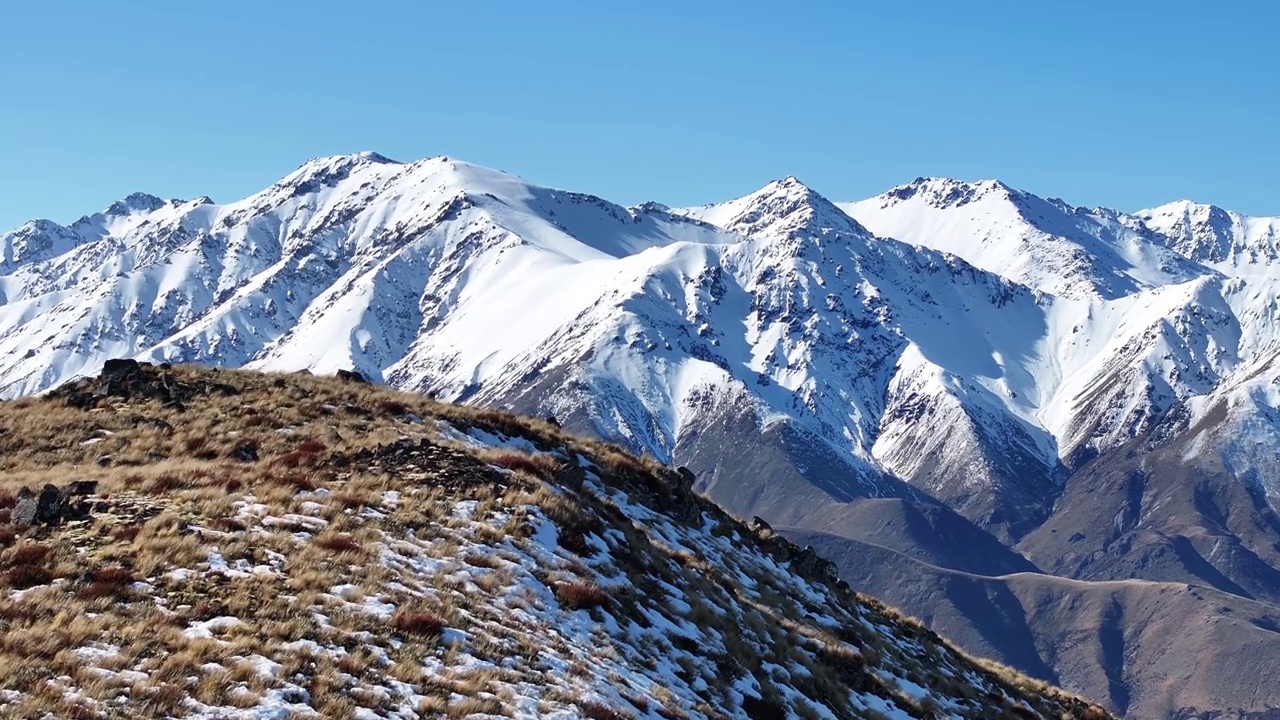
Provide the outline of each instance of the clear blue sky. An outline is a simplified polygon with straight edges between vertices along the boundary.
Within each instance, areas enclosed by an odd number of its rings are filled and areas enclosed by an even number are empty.
[[[1276,51],[1280,9],[1270,2],[1007,2],[1003,1],[829,2],[390,2],[192,2],[0,1],[0,229],[35,216],[67,222],[138,189],[173,198],[209,195],[226,202],[259,190],[311,157],[370,149],[402,160],[447,154],[517,173],[534,182],[592,192],[619,202],[704,203],[747,193],[773,178],[794,174],[833,199],[859,199],[920,175],[1002,179],[1027,190],[1085,205],[1106,204],[1130,210],[1187,196],[1256,214],[1280,214],[1280,58]]]

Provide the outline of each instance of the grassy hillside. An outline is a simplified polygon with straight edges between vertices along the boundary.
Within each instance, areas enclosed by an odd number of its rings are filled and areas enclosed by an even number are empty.
[[[61,388],[50,396],[0,403],[0,715],[27,717],[273,717],[754,718],[1106,718],[1099,708],[1011,672],[973,662],[925,629],[835,581],[830,565],[766,531],[754,532],[690,492],[688,475],[534,420],[436,403],[354,380],[114,363],[103,376]],[[66,499],[66,518],[54,524],[15,525],[34,500],[19,491],[97,480],[90,496]]]

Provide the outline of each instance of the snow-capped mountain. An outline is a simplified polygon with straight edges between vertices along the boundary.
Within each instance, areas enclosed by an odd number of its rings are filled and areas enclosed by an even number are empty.
[[[967,183],[943,179],[920,179],[871,199],[840,206],[874,231],[928,247],[954,252],[975,264],[1051,295],[1046,302],[1048,327],[1041,353],[1028,365],[1040,395],[1032,414],[1055,439],[1060,457],[1071,467],[1148,429],[1176,404],[1191,401],[1223,383],[1248,360],[1273,351],[1278,336],[1273,329],[1275,287],[1265,269],[1231,262],[1211,262],[1217,257],[1269,258],[1271,223],[1179,204],[1130,216],[1113,210],[1076,208],[1058,200],[1044,200],[994,181]]]
[[[1111,580],[1142,576],[1148,540],[1180,558],[1158,578],[1193,581],[1280,602],[1280,584],[1243,582],[1249,563],[1222,560],[1202,538],[1193,559],[1178,537],[1226,537],[1273,568],[1265,543],[1280,541],[1271,505],[1280,494],[1280,392],[1280,301],[1276,219],[1256,219],[1186,202],[1131,214],[1046,200],[1000,183],[921,179],[865,201],[835,204],[792,177],[730,202],[676,210],[654,203],[626,208],[593,196],[541,187],[507,174],[447,158],[402,163],[366,153],[314,160],[260,193],[229,204],[134,195],[68,226],[38,220],[0,237],[0,394],[34,394],[96,370],[110,357],[327,373],[349,367],[397,387],[456,401],[541,414],[699,472],[703,492],[740,516],[760,515],[777,524],[853,538],[861,531],[854,506],[867,497],[906,503],[959,538],[989,533],[1051,571]],[[1108,478],[1121,471],[1173,478],[1175,474],[1123,465],[1121,458],[1163,443],[1181,448],[1160,457],[1212,458],[1254,501],[1223,523],[1205,496],[1165,487],[1149,499],[1179,510],[1177,524],[1143,504],[1137,511],[1098,506],[1090,497],[1129,502]],[[1096,520],[1079,512],[1115,514],[1115,535],[1076,541]],[[1075,553],[1078,541],[1092,548],[1089,562],[1046,562]]]
[[[1211,264],[1223,263],[1235,266],[1251,264],[1270,264],[1280,260],[1280,218],[1254,218],[1213,206],[1183,200],[1136,213],[1144,224],[1160,233],[1159,237],[1167,246],[1182,255],[1196,261]]]
[[[1014,392],[999,358],[1021,355],[1020,342],[1044,324],[1037,295],[952,256],[873,236],[824,198],[790,178],[734,203],[735,217],[721,226],[650,205],[628,210],[591,196],[540,188],[505,174],[443,158],[399,165],[373,153],[313,161],[265,191],[236,203],[162,201],[137,195],[64,231],[47,229],[67,250],[46,260],[28,252],[1,281],[7,303],[0,315],[0,376],[9,395],[40,391],[95,368],[110,357],[324,372],[351,367],[400,387],[430,391],[444,398],[533,407],[669,460],[683,438],[704,433],[727,412],[747,410],[756,426],[771,427],[821,462],[800,474],[835,497],[883,496],[920,497],[903,479],[988,523],[1026,522],[1055,491],[1056,458],[1048,435],[1016,415],[1000,412]],[[984,448],[1015,459],[1021,478],[984,458]],[[966,458],[964,478],[937,469],[941,457]],[[919,422],[922,411],[949,429],[941,438]],[[6,237],[9,246],[39,246],[26,232]],[[927,445],[931,461],[912,450]]]
[[[448,398],[552,412],[577,425],[670,460],[683,440],[745,410],[754,426],[775,430],[813,457],[801,478],[834,497],[916,496],[916,488],[981,524],[1014,535],[1048,511],[1067,469],[1149,427],[1175,404],[1205,394],[1273,337],[1250,295],[1228,274],[1176,253],[1213,229],[1191,224],[1180,241],[1169,227],[1105,210],[1085,211],[992,183],[922,180],[842,209],[791,177],[724,204],[672,212],[655,203],[627,209],[589,195],[542,188],[503,173],[443,157],[402,164],[366,153],[314,160],[259,194],[227,205],[133,195],[66,228],[39,220],[2,237],[8,271],[0,279],[0,386],[8,396],[41,391],[96,368],[109,357],[325,372],[350,367],[394,385]]]

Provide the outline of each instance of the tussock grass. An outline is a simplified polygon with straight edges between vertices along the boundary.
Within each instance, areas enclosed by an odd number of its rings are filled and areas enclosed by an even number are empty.
[[[562,606],[572,610],[589,609],[599,607],[607,603],[610,596],[601,588],[593,583],[575,581],[556,585],[555,592],[556,597]]]
[[[447,625],[444,619],[435,613],[424,611],[407,610],[401,609],[392,618],[391,625],[396,630],[404,634],[426,637],[438,637]]]
[[[512,449],[500,448],[492,448],[476,452],[477,457],[494,465],[514,471],[522,472],[542,480],[550,480],[555,477],[562,463],[549,453],[536,452],[531,454]]]

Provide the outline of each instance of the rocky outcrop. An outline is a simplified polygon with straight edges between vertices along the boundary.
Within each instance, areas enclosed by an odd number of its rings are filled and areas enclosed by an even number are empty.
[[[561,486],[571,490],[576,491],[581,489],[586,479],[586,469],[577,463],[571,462],[561,467],[557,473],[554,481]]]
[[[58,525],[65,521],[83,519],[89,516],[90,505],[85,498],[97,492],[97,481],[74,481],[61,487],[51,484],[45,484],[38,493],[26,487],[21,488],[17,494],[18,500],[11,512],[10,521],[13,525],[21,527],[40,524],[47,525]]]
[[[195,397],[208,394],[235,395],[238,391],[234,386],[214,381],[198,383],[182,382],[176,379],[169,365],[156,365],[131,359],[113,359],[106,362],[99,376],[70,382],[52,391],[50,396],[64,399],[71,407],[90,408],[107,399],[131,400],[154,399],[169,407],[181,408]]]
[[[369,384],[371,381],[358,371],[353,370],[339,369],[336,373],[336,377],[346,382],[350,382],[360,384]]]
[[[462,451],[440,445],[423,438],[417,442],[407,439],[350,454],[333,453],[327,462],[338,468],[357,466],[364,471],[382,472],[448,488],[455,488],[487,483],[506,486],[508,478],[489,465]]]

